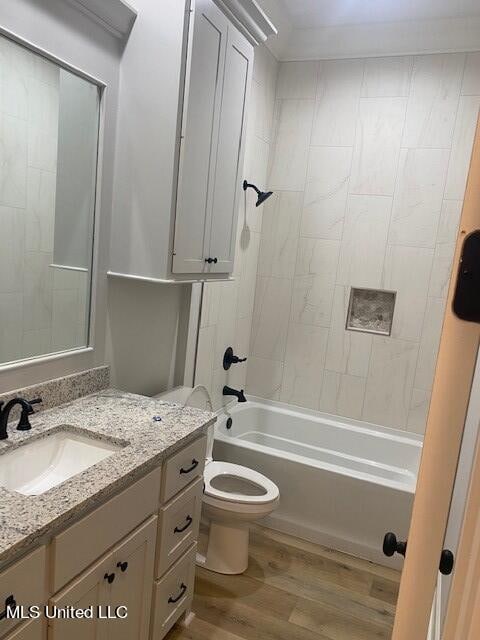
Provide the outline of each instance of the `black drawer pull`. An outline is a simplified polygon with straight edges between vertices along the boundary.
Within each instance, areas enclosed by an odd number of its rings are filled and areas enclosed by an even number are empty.
[[[183,583],[182,582],[178,596],[174,597],[170,596],[168,600],[169,605],[170,604],[177,603],[185,594],[187,590],[187,586]]]
[[[104,579],[108,581],[109,584],[112,584],[115,578],[115,573],[105,573],[104,578]]]
[[[17,606],[17,602],[12,594],[5,599],[5,607],[4,611],[0,613],[0,620],[6,619],[7,615],[7,610],[10,608],[14,608]]]
[[[128,562],[124,561],[126,562],[118,562],[116,566],[120,569],[122,573],[126,571],[128,567]]]
[[[192,472],[199,464],[199,463],[196,459],[192,459],[192,462],[190,467],[186,469],[183,468],[183,466],[180,470],[180,474],[188,474]]]
[[[186,524],[182,527],[178,527],[177,525],[174,529],[174,533],[182,533],[188,529],[191,525],[193,521],[193,519],[189,514],[186,518]]]

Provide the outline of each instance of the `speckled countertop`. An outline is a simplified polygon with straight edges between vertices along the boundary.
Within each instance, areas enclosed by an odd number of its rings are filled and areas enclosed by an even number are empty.
[[[212,413],[110,389],[98,392],[31,417],[32,430],[27,432],[17,432],[14,425],[9,425],[9,439],[0,443],[0,463],[2,454],[30,440],[45,437],[47,432],[65,428],[97,438],[126,445],[111,456],[39,496],[27,496],[0,487],[0,568],[47,539],[53,534],[63,529],[161,463],[166,457],[203,433],[215,419]],[[154,421],[153,416],[160,416],[162,421]]]

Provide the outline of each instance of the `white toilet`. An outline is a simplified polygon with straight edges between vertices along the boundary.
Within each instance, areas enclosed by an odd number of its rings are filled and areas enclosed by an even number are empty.
[[[226,462],[214,461],[212,455],[214,436],[214,427],[211,427],[208,436],[207,458],[204,473],[204,491],[202,516],[209,524],[208,544],[205,556],[197,553],[197,564],[215,572],[225,574],[239,574],[244,572],[248,566],[249,527],[251,523],[270,514],[279,504],[279,489],[274,483],[260,473],[246,467]]]

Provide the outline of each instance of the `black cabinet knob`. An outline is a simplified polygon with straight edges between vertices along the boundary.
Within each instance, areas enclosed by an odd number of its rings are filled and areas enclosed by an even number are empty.
[[[205,258],[205,262],[209,264],[213,264],[211,263],[217,264],[218,260],[218,258],[217,257],[213,258],[209,257],[210,258]]]
[[[120,569],[122,573],[126,571],[128,567],[128,562],[124,561],[125,562],[118,562],[116,566]]]
[[[5,600],[5,606],[4,610],[0,614],[0,620],[2,620],[6,618],[8,609],[14,608],[18,605],[15,599],[13,594],[10,594]]]
[[[384,536],[383,547],[383,553],[388,557],[392,557],[396,553],[405,556],[407,546],[407,542],[398,541],[396,536],[393,532],[389,532]]]
[[[105,573],[104,578],[110,584],[112,584],[115,578],[115,573]]]

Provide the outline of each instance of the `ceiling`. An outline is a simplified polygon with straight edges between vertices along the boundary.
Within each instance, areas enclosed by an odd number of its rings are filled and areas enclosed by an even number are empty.
[[[446,52],[480,51],[480,0],[256,0],[278,29],[278,35],[268,39],[267,46],[279,60],[297,60],[366,57]]]
[[[463,17],[480,15],[480,0],[280,0],[294,28],[304,28],[321,27],[335,25],[348,25],[372,23]]]

